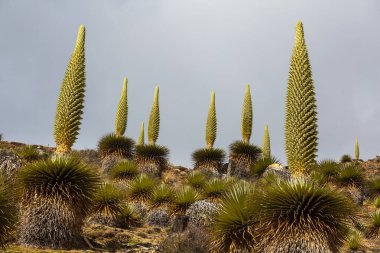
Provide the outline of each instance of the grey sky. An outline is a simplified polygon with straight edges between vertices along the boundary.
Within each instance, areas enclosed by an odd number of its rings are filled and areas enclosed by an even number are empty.
[[[0,130],[8,140],[54,146],[52,130],[57,97],[66,66],[74,46],[78,27],[81,23],[87,27],[86,46],[87,82],[85,110],[80,134],[74,148],[95,148],[98,138],[113,130],[115,113],[122,86],[123,77],[128,76],[129,117],[126,134],[136,140],[142,120],[147,123],[156,83],[160,86],[161,130],[158,143],[169,147],[171,163],[189,166],[191,153],[196,149],[204,146],[204,131],[211,90],[215,90],[218,125],[216,146],[226,149],[231,142],[240,138],[240,114],[246,83],[251,84],[254,111],[253,142],[260,146],[265,123],[269,124],[273,154],[285,161],[283,134],[286,86],[296,20],[303,20],[317,95],[319,134],[319,158],[337,158],[345,153],[354,154],[355,135],[359,137],[362,158],[367,159],[379,154],[380,120],[380,0],[321,0],[317,1],[275,0],[256,1],[196,0],[94,1],[0,0]]]

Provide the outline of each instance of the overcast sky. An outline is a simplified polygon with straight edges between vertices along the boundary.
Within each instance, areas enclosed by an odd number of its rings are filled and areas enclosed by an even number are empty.
[[[261,146],[264,124],[269,124],[273,154],[285,162],[284,143],[284,111],[288,70],[294,39],[294,29],[297,19],[303,22],[317,96],[319,135],[319,158],[339,158],[343,153],[354,154],[355,136],[359,137],[361,157],[366,160],[380,153],[380,0],[321,0],[317,1],[287,0],[233,0],[129,0],[100,1],[0,0],[0,130],[6,140],[54,146],[53,126],[57,97],[67,64],[74,46],[79,24],[86,25],[86,74],[87,82],[85,108],[80,134],[74,148],[94,148],[102,135],[113,131],[115,114],[124,75],[129,78],[128,91],[129,111],[126,135],[136,140],[141,122],[147,123],[152,102],[155,84],[160,86],[161,127],[158,143],[169,147],[171,163],[191,166],[191,152],[204,146],[204,132],[211,90],[215,90],[218,125],[216,147],[227,149],[230,143],[241,138],[240,131],[241,108],[246,84],[251,84],[254,116],[252,142]]]

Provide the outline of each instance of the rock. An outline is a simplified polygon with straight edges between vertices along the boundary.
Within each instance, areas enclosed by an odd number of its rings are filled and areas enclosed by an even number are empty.
[[[217,210],[217,205],[213,203],[206,200],[200,200],[202,201],[197,201],[194,203],[187,209],[186,214],[189,218],[189,223],[190,225],[201,226],[205,226],[209,225],[212,221],[215,214]]]
[[[152,226],[165,227],[169,225],[170,217],[168,211],[165,209],[160,208],[158,209],[154,209],[147,213],[147,223]]]
[[[142,202],[135,202],[133,203],[132,204],[132,205],[136,213],[143,219],[145,219],[147,215],[148,211],[148,208],[146,204]]]
[[[172,232],[175,233],[181,233],[185,231],[188,225],[189,220],[189,216],[186,215],[176,214],[173,220]]]
[[[263,174],[263,176],[265,176],[269,174],[273,174],[286,180],[290,180],[291,178],[291,174],[289,170],[279,164],[275,163],[277,164],[272,164],[267,167]]]
[[[0,170],[6,178],[12,181],[14,180],[15,173],[16,173],[18,169],[22,166],[22,160],[19,158],[20,157],[11,151],[7,150],[0,150]]]

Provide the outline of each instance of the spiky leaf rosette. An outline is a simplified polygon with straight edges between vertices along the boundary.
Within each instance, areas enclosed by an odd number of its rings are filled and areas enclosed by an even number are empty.
[[[253,118],[252,107],[252,103],[250,90],[250,86],[248,85],[247,85],[245,94],[244,99],[242,111],[241,129],[242,135],[242,141],[245,143],[249,143],[252,131],[252,122]]]
[[[246,143],[242,141],[235,141],[229,146],[230,152],[230,158],[233,159],[239,160],[243,160],[249,164],[256,161],[261,156],[262,152],[262,150],[258,147],[252,144]]]
[[[158,145],[153,145],[147,144],[145,145],[136,145],[136,151],[135,160],[138,166],[142,172],[156,175],[160,175],[165,168],[167,164],[168,159],[169,151],[166,147]]]
[[[287,90],[286,103],[285,134],[285,146],[288,163],[290,170],[296,174],[301,174],[305,172],[316,163],[315,159],[317,150],[317,121],[316,102],[312,76],[311,67],[304,37],[303,26],[301,22],[297,22],[296,28],[295,43],[291,60],[289,74]]]
[[[360,155],[359,148],[358,137],[356,137],[355,148],[355,159],[358,160],[359,158],[359,153]]]
[[[262,154],[263,158],[270,158],[271,156],[270,138],[268,125],[265,125],[263,138],[262,145]]]
[[[145,141],[144,126],[144,122],[142,122],[140,129],[140,131],[137,142],[137,145],[144,145]]]
[[[54,128],[54,135],[57,148],[56,151],[57,154],[69,152],[77,137],[80,127],[80,126],[84,104],[85,80],[85,28],[82,24],[79,28],[76,44],[67,68],[61,87],[58,99]]]
[[[222,179],[217,178],[213,178],[206,183],[202,189],[202,194],[205,198],[209,198],[214,200],[217,199],[221,198],[221,197],[228,189],[228,185],[229,185],[227,181]]]
[[[31,245],[57,248],[74,246],[78,241],[85,216],[91,211],[93,195],[98,186],[99,178],[95,171],[76,159],[65,157],[58,157],[58,158],[35,162],[27,165],[21,169],[19,177],[23,195],[21,210],[20,242]]]
[[[120,136],[124,135],[126,128],[127,124],[128,110],[127,91],[128,78],[127,80],[126,76],[124,79],[122,91],[121,95],[117,109],[115,123],[115,135]]]
[[[206,125],[206,134],[205,136],[206,146],[211,149],[213,146],[216,138],[217,126],[216,110],[215,105],[215,93],[213,90],[211,94],[211,99],[209,109]]]
[[[339,173],[340,167],[339,163],[335,161],[330,159],[326,159],[321,161],[317,163],[313,169],[312,178],[316,181],[323,184],[329,182],[334,181],[337,176]]]
[[[59,202],[63,201],[69,205],[73,205],[84,214],[88,212],[91,205],[92,197],[97,188],[99,182],[99,178],[93,170],[77,159],[68,157],[56,157],[56,158],[29,164],[22,168],[20,172],[20,183],[23,189],[26,199],[29,200],[33,197],[47,197],[51,203]]]
[[[348,227],[352,218],[354,218],[356,213],[354,204],[338,190],[332,190],[315,185],[300,179],[291,181],[274,181],[271,185],[266,185],[262,193],[257,196],[254,201],[256,205],[260,207],[260,227],[259,232],[260,236],[259,240],[260,244],[258,248],[266,252],[278,252],[278,248],[285,252],[338,252],[349,230]]]
[[[126,159],[119,162],[111,169],[110,174],[112,179],[123,180],[129,180],[133,179],[138,176],[139,172],[137,164],[133,161],[131,161]]]
[[[184,214],[189,207],[195,202],[200,199],[200,198],[199,194],[195,190],[188,186],[184,186],[178,190],[175,195],[173,203],[174,205],[174,212],[182,214]]]
[[[98,145],[98,151],[101,158],[104,158],[108,156],[115,156],[123,158],[126,158],[131,159],[134,154],[134,144],[135,144],[133,140],[127,137],[123,136],[118,136],[112,133],[104,136],[99,140]]]
[[[192,159],[194,163],[194,169],[199,170],[205,171],[218,172],[222,166],[225,159],[225,153],[222,149],[214,148],[202,148],[204,149],[199,149],[192,153]]]
[[[199,171],[192,171],[188,176],[186,180],[186,184],[190,186],[195,189],[199,189],[203,188],[206,183],[207,180],[206,175]]]
[[[1,173],[0,175],[0,247],[4,249],[5,245],[6,245],[7,241],[11,235],[11,233],[15,226],[17,218],[17,209],[13,199],[12,195],[8,186],[5,179]]]
[[[338,172],[337,179],[338,183],[343,186],[352,186],[359,187],[363,185],[365,181],[364,173],[365,171],[360,167],[356,164],[343,164]]]
[[[95,194],[93,199],[93,203],[94,213],[101,216],[105,218],[115,219],[119,215],[121,211],[123,200],[123,196],[121,190],[114,185],[110,183],[103,183],[99,188]]]
[[[155,88],[154,98],[152,107],[149,120],[148,129],[148,138],[149,144],[155,144],[158,138],[159,134],[160,119],[159,104],[159,88],[157,85]]]
[[[174,192],[169,186],[164,184],[160,184],[159,186],[155,188],[151,196],[150,201],[152,205],[152,206],[157,207],[167,204],[171,204],[173,202],[174,198]]]
[[[129,188],[127,192],[127,195],[130,200],[137,201],[147,201],[150,199],[154,189],[157,184],[156,180],[155,179],[144,174],[143,174],[131,181]]]
[[[247,184],[238,184],[225,194],[220,203],[219,208],[215,217],[211,228],[212,240],[212,253],[228,253],[232,252],[237,253],[249,253],[254,252],[256,242],[255,225],[257,222],[257,211],[250,203],[254,193],[253,189]]]
[[[268,158],[262,158],[257,160],[256,162],[252,164],[250,168],[252,175],[257,176],[262,176],[265,171],[270,165],[274,164],[278,164],[280,163],[278,159],[276,157],[272,156]]]

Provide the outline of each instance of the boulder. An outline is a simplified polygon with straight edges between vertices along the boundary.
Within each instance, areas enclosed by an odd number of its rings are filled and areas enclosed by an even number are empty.
[[[279,164],[275,163],[276,164],[272,164],[267,167],[263,174],[263,176],[265,176],[269,174],[273,174],[277,176],[286,180],[290,180],[291,179],[291,175],[290,171],[286,168]]]
[[[186,214],[189,218],[189,223],[190,225],[201,226],[206,226],[210,224],[211,224],[213,218],[217,210],[217,205],[214,203],[210,202],[206,200],[201,200],[194,203],[187,209]]]
[[[147,215],[147,223],[152,226],[164,227],[168,226],[170,222],[170,218],[168,210],[160,208],[156,209],[154,209],[148,212]]]
[[[0,170],[7,179],[13,181],[16,173],[18,169],[22,166],[22,161],[19,156],[12,152],[13,151],[5,150],[0,150]]]

